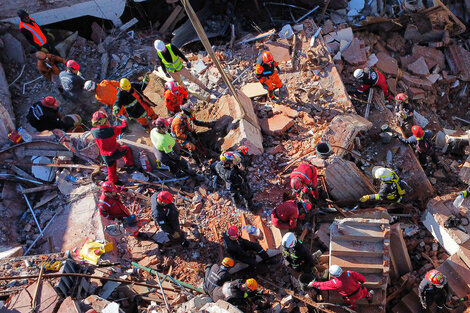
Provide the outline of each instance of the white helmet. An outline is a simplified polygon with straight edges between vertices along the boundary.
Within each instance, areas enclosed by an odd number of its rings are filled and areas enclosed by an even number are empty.
[[[282,245],[286,248],[291,248],[297,243],[297,239],[294,233],[290,232],[289,232],[285,234],[282,239]]]
[[[159,40],[155,40],[154,42],[154,46],[157,51],[162,52],[166,49],[165,44],[163,41]]]
[[[377,179],[379,179],[386,182],[387,181],[391,180],[393,177],[393,173],[390,169],[382,167],[376,166],[374,166],[372,170],[372,175]]]
[[[341,267],[337,265],[331,265],[329,268],[329,273],[331,276],[338,277],[343,273],[343,271]]]
[[[358,79],[362,78],[364,74],[364,70],[362,69],[356,69],[353,74],[353,76],[357,79]]]
[[[90,80],[86,81],[83,88],[85,89],[83,90],[90,91],[94,91],[96,87],[96,83],[93,81]]]

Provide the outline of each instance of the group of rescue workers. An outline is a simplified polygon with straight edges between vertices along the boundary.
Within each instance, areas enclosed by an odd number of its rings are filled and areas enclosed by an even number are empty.
[[[185,152],[199,165],[207,157],[193,125],[214,128],[215,122],[198,121],[181,76],[198,85],[202,90],[212,93],[202,82],[190,73],[191,63],[177,47],[159,40],[154,42],[160,64],[164,72],[170,76],[165,85],[164,102],[170,118],[158,117],[153,109],[156,105],[143,94],[149,82],[149,72],[145,75],[142,81],[131,83],[127,77],[119,81],[105,80],[98,83],[84,78],[76,61],[66,60],[59,56],[51,43],[53,35],[45,32],[24,10],[18,10],[21,31],[36,49],[37,68],[47,81],[55,82],[59,76],[59,91],[65,100],[83,104],[83,91],[92,93],[99,102],[105,105],[120,124],[113,127],[105,109],[100,109],[94,113],[91,120],[91,131],[107,169],[107,180],[102,184],[98,207],[101,215],[111,222],[118,222],[132,229],[139,220],[123,203],[121,195],[130,192],[120,184],[117,174],[117,161],[122,158],[125,163],[124,169],[130,173],[137,170],[130,147],[117,143],[117,138],[127,131],[129,119],[135,120],[150,132],[150,138],[159,164],[166,165],[171,173],[178,177],[189,176],[195,178],[197,173],[180,153]],[[312,254],[295,232],[311,227],[309,222],[316,213],[316,203],[322,200],[324,192],[318,183],[317,170],[312,164],[301,163],[290,173],[290,183],[295,199],[285,201],[273,209],[270,216],[273,225],[285,233],[282,239],[282,254],[285,265],[302,277],[311,277],[308,283],[299,279],[302,290],[313,288],[321,290],[335,290],[341,294],[346,304],[354,310],[358,299],[364,298],[372,303],[374,292],[364,287],[365,277],[357,272],[344,270],[338,265],[332,264],[325,275],[320,275],[316,267],[323,252],[319,250]],[[222,235],[227,256],[218,264],[207,265],[203,285],[204,291],[216,301],[221,299],[246,310],[246,304],[262,306],[266,304],[255,278],[233,280],[230,272],[236,262],[243,263],[255,270],[259,260],[269,263],[275,262],[259,243],[243,239],[237,226],[230,226]],[[215,185],[217,179],[223,181],[236,207],[256,211],[256,206],[253,202],[254,191],[250,188],[247,176],[247,169],[252,163],[247,147],[241,146],[232,151],[223,151],[218,162],[212,162],[210,166]],[[413,124],[413,110],[405,93],[398,93],[395,98],[395,113],[406,134],[411,131],[412,137],[404,138],[395,135],[401,142],[415,146],[418,158],[423,168],[428,167],[428,156],[438,167],[440,163],[431,141],[432,132]],[[81,126],[81,119],[76,113],[62,117],[59,111],[59,102],[55,97],[47,96],[31,106],[27,116],[28,122],[38,131],[58,129],[72,131]],[[169,191],[159,191],[151,196],[151,216],[161,230],[167,234],[171,244],[190,245],[179,223],[179,212]],[[363,196],[357,201],[401,201],[405,195],[407,185],[393,169],[375,166],[372,170],[372,176],[381,182],[379,193]],[[265,51],[259,56],[255,69],[256,77],[266,90],[268,99],[274,102],[281,101],[280,92],[283,84],[279,76],[280,68],[269,51]],[[438,270],[430,270],[419,286],[419,295],[423,308],[428,308],[434,301],[441,309],[450,298],[446,277]],[[387,101],[391,100],[385,77],[380,71],[365,68],[355,70],[353,76],[362,83],[356,93],[357,97],[376,86],[381,88]],[[146,234],[139,232],[138,228],[130,234],[140,239],[150,239]],[[65,64],[65,70],[61,72],[56,64]],[[461,192],[461,197],[467,197],[470,190]],[[325,282],[327,274],[333,278]]]

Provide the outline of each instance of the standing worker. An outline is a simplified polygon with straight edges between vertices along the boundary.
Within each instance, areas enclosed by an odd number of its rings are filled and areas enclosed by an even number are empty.
[[[20,19],[19,27],[21,32],[26,38],[30,44],[34,46],[38,51],[41,50],[46,53],[59,54],[51,43],[50,37],[55,37],[50,33],[45,33],[43,29],[36,23],[34,19],[30,17],[28,13],[24,10],[21,9],[17,11],[17,14]]]
[[[218,264],[210,264],[206,266],[206,270],[204,279],[203,284],[203,290],[211,297],[213,296],[213,292],[216,287],[220,287],[226,282],[231,280],[232,275],[228,272],[235,264],[234,260],[226,256],[222,261],[220,265]]]
[[[229,256],[234,259],[255,268],[257,263],[256,259],[256,255],[254,255],[250,252],[253,252],[260,256],[264,261],[268,260],[269,256],[265,250],[261,246],[258,242],[252,242],[248,240],[241,238],[239,232],[238,228],[235,226],[230,226],[227,231],[223,233],[223,240],[225,248]]]
[[[95,98],[100,102],[108,106],[112,109],[113,106],[116,101],[118,92],[120,89],[120,82],[113,80],[103,80],[97,85],[94,81],[89,80],[84,83],[84,90],[95,93]],[[117,115],[122,115],[122,113],[121,113]],[[124,109],[121,110],[124,112]]]
[[[307,215],[309,214],[312,208],[310,201],[306,200],[289,200],[279,205],[272,211],[270,216],[272,224],[277,228],[282,229],[291,229],[293,230],[297,228],[298,220],[305,220]]]
[[[128,145],[121,145],[117,143],[117,136],[118,136],[127,130],[127,121],[123,120],[121,126],[111,127],[106,114],[102,111],[96,111],[92,117],[92,128],[91,132],[96,142],[103,160],[107,166],[108,176],[108,180],[114,183],[118,182],[116,167],[117,167],[116,161],[121,158],[123,158],[128,172],[135,170],[133,154]]]
[[[359,299],[366,298],[371,304],[374,294],[373,290],[369,291],[362,285],[365,283],[365,277],[359,273],[349,270],[344,272],[340,266],[336,265],[331,265],[329,269],[329,274],[335,278],[325,282],[321,282],[313,281],[308,284],[308,287],[312,287],[321,290],[334,290],[341,294],[349,309],[355,310],[356,306],[355,302]]]
[[[115,102],[113,106],[113,115],[118,116],[122,114],[124,108],[129,118],[137,120],[138,123],[147,128],[149,128],[149,117],[152,121],[158,117],[151,107],[155,105],[143,94],[143,91],[149,82],[148,73],[142,82],[131,84],[127,78],[122,78],[120,81],[120,88],[117,94]]]
[[[274,61],[272,56],[269,51],[265,51],[263,54],[258,57],[256,67],[255,66],[256,77],[263,86],[267,91],[268,98],[275,101],[279,101],[280,94],[279,87],[280,89],[283,85],[278,75],[281,72],[277,62]]]
[[[305,246],[302,241],[297,239],[294,233],[288,232],[283,236],[282,241],[282,255],[285,261],[285,265],[300,273],[304,273],[313,275],[317,273],[317,270],[315,266],[318,263],[319,259],[322,254],[321,250],[317,250],[314,254],[311,254],[309,250]]]
[[[391,169],[377,166],[374,166],[372,170],[372,174],[375,178],[380,180],[381,184],[380,189],[378,193],[369,195],[365,195],[360,198],[360,202],[365,202],[371,199],[374,200],[379,201],[387,199],[388,200],[396,200],[397,203],[401,202],[404,195],[406,186],[405,182],[401,180],[395,172]]]
[[[66,63],[66,70],[61,72],[59,75],[61,83],[62,89],[59,89],[60,93],[65,99],[76,102],[83,100],[82,94],[85,80],[80,72],[79,73],[80,68],[79,64],[73,60],[68,60]]]
[[[378,71],[372,70],[368,68],[363,69],[356,69],[353,74],[354,78],[362,82],[361,86],[357,89],[356,94],[362,95],[365,91],[366,92],[369,88],[377,86],[381,88],[384,94],[384,96],[387,101],[391,101],[392,99],[389,93],[387,84],[386,79],[384,75]]]
[[[170,239],[172,241],[180,244],[184,247],[188,247],[189,243],[186,239],[185,233],[181,230],[179,220],[179,213],[176,207],[173,202],[173,197],[171,193],[167,191],[161,191],[161,192],[153,194],[151,198],[151,213],[154,220],[156,224],[160,227],[163,232],[165,232]]]
[[[181,51],[175,46],[171,44],[166,44],[160,40],[155,40],[154,46],[157,51],[159,61],[164,72],[169,74],[173,79],[177,81],[180,86],[185,86],[182,80],[181,75],[199,86],[201,89],[211,93],[210,89],[207,88],[200,80],[193,76],[189,70],[187,70],[191,68],[191,64]],[[184,60],[188,69],[184,68],[182,60]]]
[[[315,166],[305,163],[301,163],[298,167],[294,169],[290,175],[290,184],[293,192],[297,196],[301,198],[305,195],[311,197],[311,201],[319,198],[319,194],[317,186],[317,171]]]
[[[435,164],[439,166],[440,162],[436,154],[432,141],[433,133],[429,130],[423,130],[419,125],[415,125],[410,129],[414,136],[405,139],[395,134],[402,143],[414,145],[417,153],[418,158],[420,163],[423,168],[427,167],[428,163],[427,159],[429,155]]]
[[[172,116],[181,111],[181,106],[185,104],[188,100],[188,93],[182,86],[177,84],[174,80],[171,80],[165,83],[164,101],[170,116]]]
[[[37,59],[37,68],[40,74],[43,75],[46,80],[49,81],[55,82],[60,72],[59,68],[57,67],[56,63],[61,63],[66,64],[66,60],[62,57],[41,51],[37,51],[35,55]]]
[[[430,308],[433,303],[436,303],[438,310],[443,310],[446,303],[448,301],[451,299],[451,295],[447,281],[447,278],[443,274],[443,273],[437,270],[431,270],[426,273],[425,277],[420,283],[418,288],[419,292],[419,296],[421,304],[424,309]]]
[[[414,112],[411,106],[408,101],[408,96],[404,93],[400,93],[395,96],[395,114],[397,117],[400,125],[407,136],[411,134],[411,128],[413,124],[413,116]]]

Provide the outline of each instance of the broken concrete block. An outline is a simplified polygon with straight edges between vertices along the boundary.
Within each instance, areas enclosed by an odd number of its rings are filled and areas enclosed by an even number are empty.
[[[375,55],[374,53],[370,55],[367,61],[366,66],[368,67],[372,67],[377,64],[379,60],[378,59],[376,55],[376,53]]]
[[[288,129],[294,125],[294,120],[284,115],[277,114],[270,118],[261,121],[261,128],[263,132],[269,135],[275,136],[284,134]]]
[[[215,303],[208,303],[201,308],[199,312],[212,313],[244,313],[236,307],[231,304],[227,302],[222,300],[219,300]]]
[[[38,293],[37,302],[36,312],[47,313],[53,313],[56,306],[60,298],[55,290],[48,281],[43,281]],[[9,310],[6,312],[13,312],[24,313],[31,312],[31,301],[35,293],[38,282],[33,283],[15,295],[13,297],[9,303],[4,307]]]
[[[412,51],[413,61],[417,59],[422,56],[424,58],[429,69],[433,68],[435,65],[439,65],[441,69],[445,68],[445,57],[443,52],[437,49],[424,46],[416,45],[414,45]]]
[[[416,76],[411,75],[407,72],[403,72],[402,80],[409,86],[412,86],[426,90],[432,90],[432,84],[428,79],[424,78],[420,78]]]
[[[424,58],[424,57],[421,56],[414,62],[408,65],[408,67],[407,67],[410,72],[416,75],[423,76],[425,76],[429,74],[429,70]]]
[[[356,66],[365,64],[367,62],[367,58],[366,53],[364,47],[364,42],[358,38],[354,38],[348,48],[343,51],[342,52],[342,56],[345,61],[351,65],[352,65]]]
[[[460,45],[455,43],[447,47],[445,51],[445,56],[453,75],[457,75],[458,78],[464,81],[470,81],[470,52]]]
[[[14,248],[0,246],[0,260],[8,258],[19,257],[17,256],[22,256],[24,252],[22,246],[12,247]],[[26,225],[31,225],[29,224],[28,224]]]
[[[180,306],[176,312],[177,313],[195,313],[200,312],[200,309],[205,305],[212,302],[212,300],[210,297],[203,295],[199,295],[184,303]]]
[[[413,100],[418,100],[425,99],[426,94],[424,90],[417,88],[413,87],[409,87],[408,92],[408,94],[412,101]]]
[[[254,126],[246,120],[243,119],[238,122],[238,127],[230,130],[228,134],[224,137],[224,141],[221,147],[222,150],[228,150],[233,147],[243,145],[248,148],[249,154],[258,155],[263,154],[263,139],[260,128]]]
[[[247,97],[252,98],[266,95],[267,93],[266,89],[264,89],[262,84],[258,82],[252,82],[254,83],[249,83],[243,86],[242,86],[241,90]]]
[[[273,111],[276,115],[276,113],[280,113],[286,116],[294,119],[298,117],[299,116],[299,112],[287,106],[283,105],[278,105],[273,108]]]
[[[378,61],[376,65],[379,70],[383,73],[385,74],[389,74],[395,76],[397,76],[398,72],[398,64],[397,60],[392,57],[388,54],[384,52],[378,52],[377,57]]]
[[[399,222],[390,226],[390,248],[391,264],[392,274],[394,274],[396,279],[407,273],[411,272],[413,269],[408,251],[405,243],[403,237],[401,228]]]
[[[336,31],[338,32],[331,33],[333,39],[339,42],[342,40],[344,40],[348,42],[352,42],[354,37],[353,32],[351,27],[349,27]]]
[[[425,117],[415,110],[413,114],[414,118],[414,122],[421,127],[424,128],[429,124],[429,119],[428,121]]]
[[[271,42],[265,44],[276,62],[286,62],[290,60],[291,60],[290,54],[289,51],[289,46],[286,44],[279,42]]]
[[[9,62],[15,62],[21,64],[25,64],[25,55],[23,47],[20,41],[18,40],[9,33],[5,33],[4,35],[0,37],[4,44],[4,46],[1,51],[4,61]]]
[[[435,73],[429,75],[428,74],[427,79],[433,84],[442,77],[440,76],[442,75]]]

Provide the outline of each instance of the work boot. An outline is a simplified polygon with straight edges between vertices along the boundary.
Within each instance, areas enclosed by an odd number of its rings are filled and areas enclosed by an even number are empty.
[[[372,304],[373,298],[375,293],[374,290],[370,290],[367,295],[366,298],[369,304]]]

